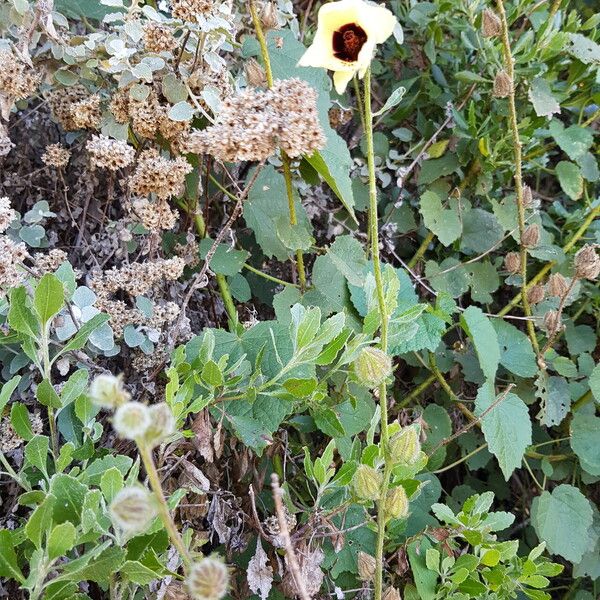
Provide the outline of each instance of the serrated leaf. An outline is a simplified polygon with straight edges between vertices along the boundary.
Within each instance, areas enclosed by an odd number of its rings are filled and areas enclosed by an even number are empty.
[[[39,435],[35,435],[27,444],[24,451],[27,461],[32,465],[39,469],[42,473],[47,474],[47,458],[49,450],[49,440],[47,436]]]
[[[444,208],[442,204],[442,200],[438,194],[430,190],[422,194],[420,204],[420,211],[423,216],[425,226],[435,234],[443,245],[447,246],[460,237],[462,230],[462,224],[455,206],[455,202],[450,201],[451,208]]]
[[[553,114],[560,114],[560,105],[554,97],[550,88],[546,80],[540,77],[535,77],[532,82],[529,91],[529,98],[537,115],[551,118]]]
[[[583,179],[579,167],[574,163],[566,161],[560,161],[556,166],[556,172],[561,188],[571,199],[576,200],[580,198],[583,192]]]
[[[591,475],[600,476],[600,419],[594,415],[586,415],[578,412],[573,417],[571,424],[571,438],[570,443],[573,450],[580,460],[582,468]]]

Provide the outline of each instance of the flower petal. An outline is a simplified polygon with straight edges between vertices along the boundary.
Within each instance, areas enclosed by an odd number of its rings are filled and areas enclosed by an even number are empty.
[[[333,80],[335,89],[337,93],[341,95],[345,92],[347,85],[353,77],[355,73],[354,71],[335,71],[333,75]]]

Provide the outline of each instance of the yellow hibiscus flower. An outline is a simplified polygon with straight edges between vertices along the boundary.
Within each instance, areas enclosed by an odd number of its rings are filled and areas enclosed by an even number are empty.
[[[333,77],[335,89],[340,94],[344,92],[348,83],[356,73],[362,78],[370,64],[377,44],[383,43],[392,33],[398,21],[391,11],[384,7],[361,0],[340,0],[323,4],[319,10],[317,29],[313,43],[299,60],[298,65],[326,68],[334,72]]]

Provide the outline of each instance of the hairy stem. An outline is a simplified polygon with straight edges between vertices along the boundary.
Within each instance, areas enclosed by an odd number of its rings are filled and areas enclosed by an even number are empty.
[[[158,507],[159,515],[171,540],[181,558],[187,570],[191,564],[191,557],[171,516],[169,508],[162,487],[159,475],[154,462],[151,449],[145,445],[138,445],[140,455],[146,471],[151,488],[158,502]]]

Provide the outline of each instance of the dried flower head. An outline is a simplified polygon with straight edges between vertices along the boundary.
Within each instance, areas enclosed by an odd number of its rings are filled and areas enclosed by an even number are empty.
[[[497,74],[494,80],[493,89],[493,96],[497,98],[503,98],[507,97],[512,93],[513,89],[513,84],[512,80],[506,71],[502,70],[497,73]]]
[[[362,581],[371,581],[374,577],[376,566],[376,561],[374,557],[362,551],[359,551],[357,558],[358,573],[359,577]]]
[[[543,322],[545,330],[547,331],[549,335],[552,335],[558,331],[562,328],[562,321],[561,316],[559,312],[555,310],[550,310],[545,313],[543,318]]]
[[[114,414],[113,421],[113,427],[119,436],[128,439],[134,440],[142,438],[151,423],[149,410],[147,406],[137,401],[129,401],[119,406]]]
[[[540,239],[540,226],[534,223],[530,225],[524,230],[521,241],[523,246],[526,248],[534,248],[538,246]]]
[[[89,395],[93,403],[104,408],[111,409],[117,408],[130,400],[130,394],[123,388],[122,376],[115,376],[111,374],[100,374],[94,378],[90,386]]]
[[[266,76],[265,71],[255,58],[249,58],[244,64],[244,68],[246,80],[250,86],[257,87],[266,87]]]
[[[52,166],[58,168],[64,168],[69,162],[71,155],[70,151],[59,143],[47,145],[44,152],[41,157],[42,162],[48,166]]]
[[[175,432],[175,420],[171,408],[164,402],[149,407],[150,424],[144,434],[143,440],[144,444],[151,448],[161,444]]]
[[[16,243],[6,236],[0,236],[0,296],[7,293],[9,290],[22,284],[26,277],[26,271],[22,267],[23,261],[29,256],[25,244],[21,242]]]
[[[99,94],[95,94],[90,96],[72,104],[70,108],[72,124],[79,129],[98,129],[102,118],[101,101]]]
[[[4,125],[0,121],[0,157],[7,156],[15,145],[10,138],[6,129]]]
[[[362,500],[376,500],[380,497],[383,478],[380,472],[369,466],[361,463],[357,468],[352,479],[351,486],[356,497]]]
[[[178,157],[172,160],[162,157],[156,149],[149,149],[142,152],[140,156],[134,172],[129,179],[130,188],[135,195],[143,196],[153,193],[160,199],[164,199],[182,194],[185,183],[185,176],[192,171],[192,165],[183,157]]]
[[[15,55],[13,52],[7,49],[0,49],[0,94],[1,94],[13,100],[25,99],[34,94],[41,80],[41,75]]]
[[[260,20],[264,30],[270,30],[279,28],[278,12],[277,8],[276,3],[271,0],[266,0],[260,12]]]
[[[171,30],[167,25],[153,21],[149,21],[145,23],[143,30],[143,41],[145,49],[150,52],[158,53],[171,51],[177,47],[178,43]]]
[[[152,494],[149,490],[136,486],[132,486],[124,488],[117,493],[111,503],[109,510],[112,522],[126,533],[131,534],[143,532],[157,515],[156,503]]]
[[[66,252],[57,248],[52,248],[47,253],[41,252],[36,253],[32,258],[34,265],[34,271],[40,276],[46,273],[54,273],[63,263],[67,261],[68,257]]]
[[[10,225],[18,216],[16,211],[11,207],[11,203],[8,197],[0,197],[0,234],[4,233],[8,229]]]
[[[545,295],[545,291],[544,286],[540,284],[536,284],[528,289],[527,294],[527,298],[530,304],[537,304],[544,300]]]
[[[568,292],[569,286],[564,276],[559,273],[553,273],[549,278],[547,287],[549,296],[552,296],[561,298]]]
[[[519,253],[515,252],[509,252],[505,257],[504,261],[504,265],[507,271],[512,274],[518,273],[520,269],[520,257]]]
[[[485,9],[482,14],[482,31],[483,37],[487,38],[496,37],[500,35],[502,30],[500,18],[493,11],[489,9]]]
[[[165,109],[161,106],[155,93],[152,91],[145,100],[140,101],[129,98],[128,105],[128,112],[132,122],[132,127],[137,134],[150,139],[154,138],[159,128],[165,113]]]
[[[128,122],[130,117],[130,98],[128,89],[123,88],[117,90],[113,95],[109,104],[109,109],[117,122],[121,124],[124,124]]]
[[[225,596],[227,592],[229,584],[229,572],[227,567],[221,559],[214,557],[206,557],[191,565],[187,579],[187,586],[190,594],[194,600],[219,600]]]
[[[128,207],[132,215],[150,232],[156,232],[173,229],[179,218],[179,214],[177,210],[172,210],[167,201],[163,200],[152,202],[146,198],[135,198],[129,203]]]
[[[401,594],[400,593],[397,588],[390,586],[383,591],[382,598],[382,600],[402,600]]]
[[[277,548],[281,548],[285,547],[285,541],[281,533],[282,532],[278,517],[273,515],[265,519],[264,524],[264,528],[270,537],[271,544]],[[284,504],[284,518],[288,532],[292,532],[297,527],[297,519],[295,515],[289,511]]]
[[[575,276],[580,279],[587,279],[592,281],[598,278],[600,271],[600,258],[597,253],[595,245],[586,244],[576,253],[574,261],[575,271]]]
[[[362,349],[353,364],[354,371],[360,383],[371,388],[379,385],[385,381],[392,373],[392,364],[391,357],[385,352],[380,349],[368,346]]]
[[[90,156],[90,161],[93,168],[105,168],[115,172],[120,168],[124,168],[132,163],[135,155],[135,150],[124,141],[110,138],[102,134],[92,136],[85,146]]]
[[[171,10],[173,17],[184,21],[197,22],[199,16],[208,14],[212,10],[213,6],[212,0],[171,0]]]
[[[78,127],[73,119],[72,107],[80,101],[86,99],[89,95],[86,89],[81,85],[76,85],[71,87],[55,89],[48,96],[48,103],[54,117],[61,125],[65,131],[72,131],[78,129]]]

